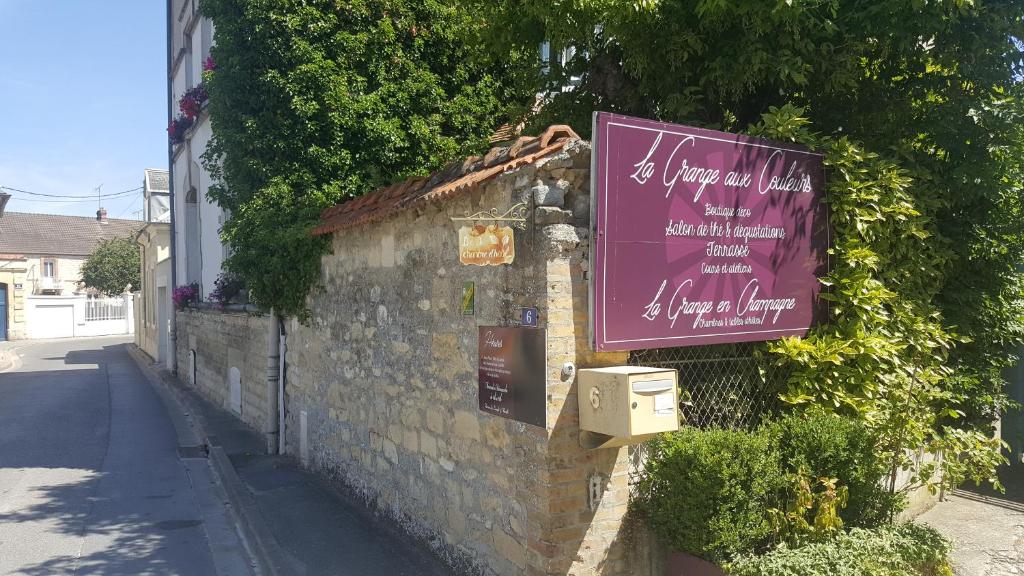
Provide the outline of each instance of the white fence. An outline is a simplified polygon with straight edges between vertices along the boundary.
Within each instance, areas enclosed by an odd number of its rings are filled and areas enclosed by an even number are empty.
[[[90,298],[86,296],[58,296],[36,295],[27,296],[25,304],[26,334],[28,338],[33,339],[117,335],[134,333],[134,316],[133,295],[127,294],[120,297],[104,298]]]
[[[110,298],[90,298],[86,300],[85,307],[85,322],[93,322],[117,320],[124,320],[127,316],[125,297],[112,297]]]

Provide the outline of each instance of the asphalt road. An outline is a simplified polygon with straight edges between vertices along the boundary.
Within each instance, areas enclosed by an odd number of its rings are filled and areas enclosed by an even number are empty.
[[[245,574],[249,571],[228,512],[205,459],[179,459],[177,435],[163,402],[128,355],[123,337],[13,343],[19,356],[11,370],[0,373],[0,574],[37,575],[78,574],[180,574],[184,575]]]

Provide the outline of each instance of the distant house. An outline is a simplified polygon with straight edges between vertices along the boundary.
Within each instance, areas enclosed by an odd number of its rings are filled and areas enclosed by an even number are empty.
[[[144,210],[143,219],[147,222],[169,222],[171,209],[170,200],[170,183],[168,170],[156,169],[145,169],[144,174],[143,190],[144,200]]]
[[[30,337],[25,315],[26,297],[31,295],[66,296],[82,292],[81,266],[100,241],[113,238],[133,236],[142,226],[141,221],[108,219],[105,210],[100,209],[95,218],[59,215],[6,212],[0,220],[0,340]]]
[[[173,309],[171,279],[170,234],[169,222],[148,222],[136,236],[136,242],[140,248],[140,261],[142,288],[136,293],[135,304],[135,339],[136,345],[167,369],[173,369],[172,325]]]
[[[135,344],[168,370],[174,368],[172,339],[173,310],[171,277],[170,228],[170,207],[168,170],[146,169],[144,178],[145,221],[134,239],[140,248],[140,262],[142,285],[135,298]]]

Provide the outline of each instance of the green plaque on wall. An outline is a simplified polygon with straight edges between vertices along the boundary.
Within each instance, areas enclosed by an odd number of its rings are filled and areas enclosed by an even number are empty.
[[[462,315],[475,315],[475,283],[471,281],[469,282],[465,282],[463,288],[460,309]]]

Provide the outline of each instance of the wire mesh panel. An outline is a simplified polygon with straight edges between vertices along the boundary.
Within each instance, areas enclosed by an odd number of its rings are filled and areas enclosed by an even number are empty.
[[[675,369],[679,370],[680,396],[680,408],[684,424],[701,428],[715,427],[747,429],[757,426],[764,416],[774,413],[778,408],[778,394],[788,374],[785,370],[773,364],[759,353],[755,343],[737,343],[721,345],[641,350],[630,352],[629,363],[633,365]]]
[[[720,345],[640,350],[630,352],[629,364],[633,365],[675,369],[679,371],[680,395],[680,411],[683,425],[701,428],[752,429],[779,409],[778,396],[789,374],[787,369],[775,365],[761,351],[763,345],[758,343],[735,343]],[[646,462],[648,448],[645,443],[630,446],[630,482],[635,483]]]

